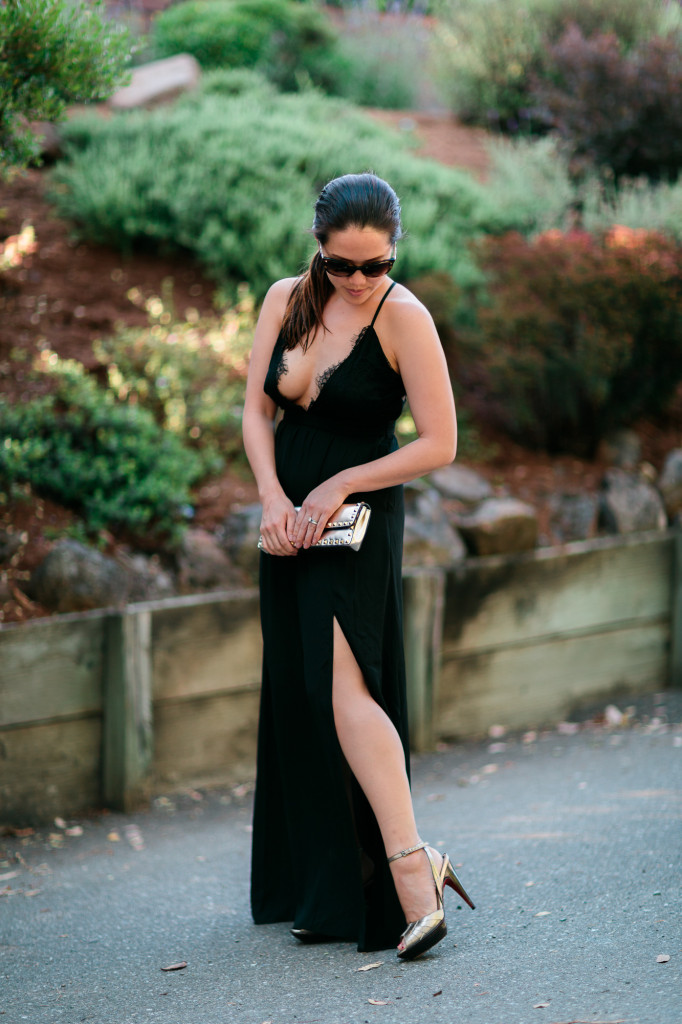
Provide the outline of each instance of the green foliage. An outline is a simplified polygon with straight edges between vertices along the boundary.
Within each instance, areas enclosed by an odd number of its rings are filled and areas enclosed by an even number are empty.
[[[0,399],[0,488],[9,490],[28,482],[36,493],[46,495],[81,514],[89,530],[120,529],[144,545],[175,544],[181,535],[185,510],[189,508],[191,484],[201,476],[201,459],[173,434],[160,428],[149,411],[135,404],[121,404],[84,371],[80,363],[59,360],[54,353],[44,352],[36,370],[42,380],[51,390],[27,404],[12,405]]]
[[[259,300],[273,280],[296,273],[313,250],[307,230],[316,196],[325,182],[342,173],[372,169],[392,183],[400,197],[409,238],[400,248],[395,273],[404,280],[434,269],[446,269],[462,285],[479,276],[466,247],[466,240],[486,226],[482,187],[465,174],[407,154],[400,135],[383,129],[351,107],[313,92],[265,95],[261,89],[232,96],[197,92],[169,110],[121,114],[108,120],[82,119],[64,126],[68,158],[56,167],[54,197],[62,214],[73,220],[85,237],[124,248],[147,244],[181,247],[193,253],[216,279],[234,285],[245,281]]]
[[[477,329],[469,334],[472,358],[484,375],[490,399],[512,436],[551,451],[569,451],[589,456],[602,436],[612,428],[633,422],[638,416],[662,412],[682,378],[682,249],[675,242],[650,232],[637,232],[620,227],[601,238],[582,232],[549,232],[529,242],[516,233],[485,241],[479,247],[479,258],[490,279],[490,305],[480,308]]]
[[[204,472],[218,472],[226,461],[240,458],[242,453],[241,420],[248,360],[255,324],[253,302],[245,292],[238,305],[225,311],[218,317],[201,319],[195,310],[188,321],[179,321],[173,316],[171,280],[165,283],[164,296],[145,300],[134,289],[128,297],[147,308],[150,323],[146,329],[124,328],[113,337],[95,342],[95,353],[107,370],[108,387],[118,401],[143,407],[150,411],[159,425],[194,447],[200,455]]]
[[[156,17],[153,24],[153,40],[158,56],[168,56],[182,52],[192,53],[204,68],[257,68],[280,88],[291,91],[311,82],[333,92],[339,69],[336,54],[336,34],[329,19],[315,6],[281,0],[187,0],[168,8]]]
[[[598,31],[615,34],[625,51],[658,34],[682,34],[682,12],[677,4],[668,4],[663,0],[527,0],[522,6],[506,0],[441,0],[439,10],[443,29],[437,34],[440,41],[440,75],[444,91],[455,113],[462,119],[513,134],[545,131],[544,120],[535,113],[531,90],[534,77],[547,78],[546,50],[559,40],[569,25],[576,24],[586,37]]]
[[[130,60],[130,44],[127,32],[106,19],[102,0],[87,4],[81,0],[10,0],[0,5],[0,173],[6,173],[10,167],[23,167],[38,155],[39,147],[26,123],[35,120],[57,121],[62,117],[67,103],[85,102],[109,96],[122,80],[125,64]]]
[[[682,49],[678,39],[656,37],[638,45],[627,54],[615,35],[597,34],[588,39],[573,25],[547,55],[548,80],[537,82],[533,95],[551,126],[557,130],[571,155],[575,169],[596,166],[609,169],[616,179],[643,174],[650,178],[674,180],[682,167]]]
[[[419,98],[429,78],[430,70],[429,62],[431,30],[421,16],[390,19],[380,17],[376,9],[372,10],[363,5],[362,9],[355,10],[346,17],[339,47],[345,61],[346,68],[337,91],[349,100],[362,106],[396,109],[415,109],[419,104]]]

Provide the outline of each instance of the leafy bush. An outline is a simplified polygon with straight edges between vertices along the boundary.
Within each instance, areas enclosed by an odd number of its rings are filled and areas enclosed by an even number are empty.
[[[186,249],[193,253],[216,279],[234,285],[245,281],[259,300],[273,280],[297,272],[312,249],[309,233],[313,202],[324,183],[341,173],[372,169],[392,183],[401,198],[405,223],[411,235],[401,247],[395,273],[404,280],[437,268],[447,270],[462,285],[479,276],[466,247],[466,239],[487,227],[483,188],[468,175],[407,154],[401,137],[360,114],[356,109],[314,93],[265,95],[260,90],[232,96],[196,93],[169,110],[120,114],[107,121],[89,118],[71,121],[65,129],[68,158],[56,167],[54,196],[61,213],[73,220],[85,237],[124,248],[148,244]]]
[[[68,103],[85,102],[110,95],[122,79],[125,67],[130,58],[130,40],[127,32],[106,19],[102,0],[90,4],[77,0],[25,0],[0,4],[0,172],[6,173],[9,167],[21,167],[39,156],[40,147],[27,122],[36,120],[57,121],[62,117]]]
[[[164,296],[145,300],[135,289],[128,294],[131,299],[146,308],[150,319],[148,329],[124,328],[111,338],[94,342],[95,353],[107,370],[108,388],[120,402],[144,407],[152,413],[157,423],[197,449],[205,472],[217,472],[227,460],[239,458],[243,450],[241,438],[241,418],[248,359],[255,324],[253,301],[245,292],[238,305],[225,311],[218,317],[201,319],[198,313],[185,322],[177,321],[173,314],[171,293],[172,281],[167,281]]]
[[[329,19],[316,6],[279,0],[187,0],[168,8],[156,17],[153,24],[153,40],[158,56],[168,56],[183,52],[193,54],[204,68],[257,68],[280,88],[292,91],[309,82],[334,92],[341,67],[336,49],[336,33]]]
[[[380,16],[377,10],[363,4],[362,8],[356,8],[346,16],[343,33],[339,41],[339,48],[345,62],[345,70],[339,81],[338,93],[358,105],[394,109],[413,109],[418,106],[420,95],[427,86],[430,72],[429,64],[431,29],[421,16],[390,19]]]
[[[490,276],[491,304],[479,310],[477,331],[469,333],[470,356],[484,376],[489,393],[507,429],[515,437],[548,450],[592,454],[599,439],[612,428],[631,422],[641,415],[661,413],[682,378],[682,247],[658,234],[619,227],[600,238],[581,232],[547,232],[530,242],[515,233],[482,242],[477,249],[481,263]]]
[[[614,33],[626,51],[652,35],[682,34],[682,12],[677,4],[667,4],[662,0],[528,0],[522,5],[503,0],[459,0],[456,5],[447,0],[441,0],[440,14],[443,29],[439,32],[439,73],[444,93],[456,114],[463,120],[500,130],[509,134],[544,132],[547,127],[535,109],[531,92],[534,77],[545,78],[548,74],[545,57],[547,48],[557,42],[569,25],[576,24],[587,37],[597,31]]]
[[[546,120],[560,133],[577,167],[594,165],[609,168],[615,177],[645,175],[653,179],[675,179],[682,167],[682,48],[677,40],[657,37],[640,44],[627,55],[616,36],[599,34],[587,39],[574,25],[549,52],[547,57],[550,79],[536,82],[533,96],[546,113]]]
[[[105,528],[120,528],[145,546],[177,543],[190,500],[190,485],[201,476],[201,459],[174,435],[158,426],[150,412],[136,405],[117,403],[111,393],[100,388],[78,362],[60,361],[54,353],[43,352],[37,371],[52,390],[26,404],[12,405],[0,398],[0,482],[8,489],[17,484],[30,483],[35,492],[49,496],[80,513],[93,533]]]
[[[602,233],[615,225],[661,232],[682,243],[682,184],[653,183],[644,178],[622,180],[617,184],[589,171],[578,180],[571,174],[568,157],[555,138],[529,139],[510,139],[498,137],[487,143],[491,165],[484,189],[489,230],[495,234],[498,224],[513,222],[514,229],[527,236],[554,228],[566,230],[579,225],[591,232]]]

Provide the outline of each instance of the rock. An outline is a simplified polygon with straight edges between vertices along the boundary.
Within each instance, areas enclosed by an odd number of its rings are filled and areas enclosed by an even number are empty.
[[[626,470],[635,470],[641,460],[642,446],[639,436],[633,430],[621,429],[608,435],[600,442],[598,454],[601,459],[615,467]]]
[[[157,555],[147,556],[140,553],[129,555],[119,551],[116,556],[116,561],[127,572],[129,579],[128,602],[137,602],[162,599],[176,594],[178,589],[173,574],[162,566]]]
[[[10,529],[6,530],[2,529],[0,532],[0,565],[9,563],[14,555],[23,544],[27,542],[28,536],[26,532],[16,533]]]
[[[483,476],[468,467],[452,464],[429,474],[429,481],[445,498],[456,499],[466,504],[475,504],[493,496],[493,491],[491,485]]]
[[[667,514],[671,521],[682,512],[682,449],[677,448],[669,452],[666,458],[661,475],[658,481],[658,489],[661,493]]]
[[[597,495],[586,493],[561,493],[552,496],[550,500],[551,520],[552,531],[561,542],[584,540],[594,536],[597,528],[599,508],[599,500]]]
[[[220,542],[233,564],[244,570],[253,581],[258,579],[260,554],[257,546],[259,538],[262,513],[262,507],[259,502],[233,510],[224,520],[220,533]]]
[[[533,507],[517,499],[509,497],[488,498],[469,514],[454,513],[451,518],[474,553],[481,556],[516,552],[530,550],[536,546],[538,535],[538,523],[536,511]]]
[[[466,549],[462,538],[452,526],[442,505],[441,498],[437,490],[419,485],[411,485],[405,488],[406,504],[405,527],[403,551],[403,563],[408,566],[451,566],[461,561],[466,555]]]
[[[107,104],[114,109],[120,110],[151,106],[174,98],[180,94],[196,86],[200,77],[200,66],[194,57],[188,54],[180,54],[175,56],[138,66],[132,70],[131,83],[117,90],[109,99]]]
[[[188,529],[184,536],[177,555],[177,560],[179,571],[179,583],[183,589],[208,589],[230,586],[241,583],[241,575],[227,556],[214,535],[202,529]]]
[[[65,539],[56,543],[43,561],[34,572],[24,589],[30,598],[52,611],[59,612],[81,611],[100,607],[119,606],[127,600],[130,579],[125,570],[113,559],[70,539]]]
[[[642,531],[666,529],[667,519],[662,497],[653,486],[636,474],[629,473],[621,469],[614,468],[607,471],[602,482],[602,492],[600,498],[600,524],[608,533],[621,534]]]

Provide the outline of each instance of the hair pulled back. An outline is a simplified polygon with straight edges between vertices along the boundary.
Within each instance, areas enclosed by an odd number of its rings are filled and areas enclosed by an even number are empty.
[[[369,227],[387,234],[392,245],[403,236],[400,205],[397,195],[388,183],[372,173],[345,175],[334,179],[324,186],[316,202],[312,233],[317,241],[324,245],[331,233],[351,227]],[[292,290],[283,318],[281,331],[285,349],[292,349],[299,345],[306,349],[319,326],[324,326],[323,315],[326,304],[333,291],[318,251],[315,252],[307,269]]]

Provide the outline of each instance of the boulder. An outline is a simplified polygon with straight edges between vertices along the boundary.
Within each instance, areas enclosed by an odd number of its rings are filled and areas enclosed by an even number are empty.
[[[24,531],[17,533],[11,529],[0,529],[0,565],[9,564],[12,558],[22,545],[26,543],[28,536]]]
[[[538,537],[538,521],[535,508],[511,496],[485,499],[479,506],[469,513],[452,513],[451,520],[461,533],[470,549],[479,556],[511,553],[529,550],[535,547]]]
[[[403,563],[408,566],[451,566],[462,560],[466,555],[466,549],[462,538],[452,526],[442,505],[441,497],[437,490],[419,484],[406,487],[405,529],[403,551]]]
[[[636,432],[626,429],[622,429],[613,432],[608,435],[600,442],[598,454],[603,461],[614,467],[630,471],[636,469],[641,459],[642,453],[642,443]]]
[[[201,72],[197,60],[189,54],[180,54],[138,66],[132,70],[132,76],[129,84],[117,90],[108,100],[108,105],[117,111],[150,106],[173,99],[182,93],[195,87],[198,83]]]
[[[682,512],[682,449],[678,448],[669,452],[664,463],[663,469],[658,481],[658,489],[661,493],[667,514],[671,521]]]
[[[178,590],[173,573],[163,567],[157,555],[147,556],[140,553],[129,555],[119,551],[116,555],[116,561],[127,572],[129,579],[129,589],[127,597],[127,602],[137,602],[153,600],[174,596]]]
[[[615,467],[606,472],[602,482],[602,491],[600,497],[600,524],[607,533],[622,534],[641,531],[662,530],[667,527],[667,518],[663,500],[658,490],[639,475]]]
[[[445,498],[458,500],[468,505],[475,504],[493,496],[493,491],[491,485],[482,475],[469,468],[454,463],[429,474],[428,480]]]
[[[597,530],[599,507],[599,500],[597,495],[584,492],[576,493],[560,493],[553,495],[550,500],[551,526],[553,533],[559,541],[563,543],[587,539],[593,537]]]
[[[256,503],[234,509],[226,518],[219,533],[220,542],[233,564],[246,572],[250,579],[258,580],[260,554],[257,546],[260,533],[260,526],[262,515],[262,507],[260,503]]]
[[[81,611],[100,607],[119,606],[127,600],[130,582],[128,573],[113,559],[74,540],[65,539],[56,543],[43,561],[37,568],[24,588],[29,597],[51,611],[60,612]]]
[[[179,571],[179,582],[182,589],[209,589],[239,585],[242,581],[241,574],[232,563],[214,535],[202,529],[188,529],[184,536],[176,557]]]

